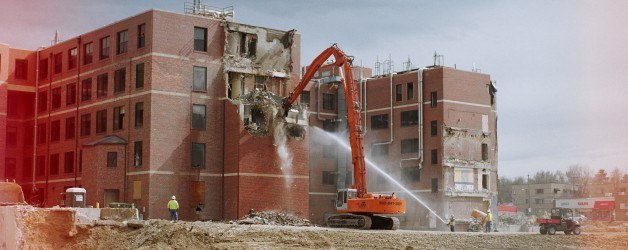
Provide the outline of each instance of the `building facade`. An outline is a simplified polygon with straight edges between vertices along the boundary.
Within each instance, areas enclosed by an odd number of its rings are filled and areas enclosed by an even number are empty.
[[[511,189],[512,195],[512,203],[521,211],[525,211],[530,214],[541,216],[545,214],[549,214],[551,208],[555,207],[556,200],[562,198],[572,197],[575,192],[575,186],[571,184],[559,183],[532,183],[530,184],[522,184],[512,185]]]
[[[156,10],[150,10],[34,52],[0,45],[0,143],[0,161],[0,178],[16,180],[23,188],[29,203],[47,207],[62,204],[62,194],[67,187],[83,187],[87,189],[86,204],[103,206],[116,202],[133,203],[145,218],[167,218],[166,203],[174,194],[181,205],[180,215],[182,219],[198,219],[194,212],[198,204],[203,208],[201,218],[214,220],[239,218],[250,210],[282,210],[304,216],[308,215],[308,140],[288,140],[287,145],[295,156],[290,169],[283,169],[271,137],[253,136],[243,128],[252,111],[239,98],[261,87],[279,96],[286,96],[299,80],[300,48],[300,35],[294,31],[283,31],[230,22],[228,12],[192,13],[180,14]]]
[[[497,205],[496,199],[497,169],[496,90],[487,74],[469,72],[441,66],[434,66],[371,77],[371,70],[354,69],[354,78],[359,79],[365,148],[366,157],[386,173],[405,187],[443,218],[453,215],[458,218],[468,218],[473,209],[494,209]],[[338,86],[341,75],[336,67],[322,67],[316,75],[316,80],[303,92],[301,101],[309,104],[310,143],[310,218],[317,223],[323,223],[327,216],[335,212],[335,193],[337,188],[350,188],[353,182],[351,159],[350,153],[340,148],[322,134],[322,130],[347,137],[345,117],[347,111],[342,87]],[[407,214],[400,217],[402,228],[412,229],[441,227],[436,217],[412,197],[376,170],[370,167],[367,171],[369,193],[394,193],[407,200]]]

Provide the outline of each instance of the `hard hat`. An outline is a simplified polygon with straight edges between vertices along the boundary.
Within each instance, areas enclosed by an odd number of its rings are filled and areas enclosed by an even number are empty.
[[[177,199],[176,198],[174,195],[170,198],[173,200]]]
[[[491,210],[489,209],[486,211],[489,213],[491,213]],[[174,196],[173,195],[173,197],[174,197]]]

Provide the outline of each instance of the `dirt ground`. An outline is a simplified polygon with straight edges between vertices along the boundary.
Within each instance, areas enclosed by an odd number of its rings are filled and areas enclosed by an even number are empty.
[[[585,230],[580,236],[559,234],[551,236],[534,233],[474,233],[426,232],[399,230],[395,231],[374,230],[370,231],[360,230],[269,225],[244,225],[215,222],[184,222],[172,223],[162,220],[148,220],[140,227],[135,229],[118,222],[100,223],[94,225],[77,227],[77,234],[67,238],[64,248],[79,249],[248,249],[487,249],[628,249],[628,232],[592,233]]]

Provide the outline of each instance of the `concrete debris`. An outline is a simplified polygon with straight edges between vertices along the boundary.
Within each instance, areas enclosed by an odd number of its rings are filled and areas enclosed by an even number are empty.
[[[309,220],[301,218],[297,216],[286,213],[281,212],[267,211],[263,211],[265,212],[253,213],[248,215],[233,223],[242,224],[254,224],[271,225],[294,226],[312,226]]]
[[[274,124],[281,121],[276,120],[277,108],[281,102],[281,97],[276,95],[271,92],[256,89],[246,95],[240,96],[239,100],[244,106],[244,112],[243,116],[245,129],[253,136],[266,136],[270,135]]]

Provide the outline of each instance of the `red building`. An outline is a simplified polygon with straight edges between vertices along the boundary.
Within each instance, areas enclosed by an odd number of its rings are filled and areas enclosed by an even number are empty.
[[[237,98],[261,87],[284,97],[299,81],[300,35],[292,31],[282,31],[231,22],[232,9],[210,10],[202,13],[193,10],[180,14],[156,10],[150,10],[78,36],[35,51],[17,49],[0,44],[0,143],[0,178],[16,180],[23,188],[30,203],[48,207],[61,204],[61,194],[68,187],[79,186],[87,189],[87,204],[122,202],[133,203],[146,218],[167,218],[166,202],[175,194],[181,206],[181,219],[197,219],[194,210],[199,203],[204,207],[202,217],[213,220],[238,218],[250,210],[283,210],[306,216],[308,212],[308,140],[288,140],[289,148],[295,156],[290,169],[282,169],[271,137],[253,137],[243,127],[252,112]]]
[[[354,77],[360,81],[361,102],[363,114],[365,153],[368,158],[425,202],[441,217],[468,218],[473,209],[496,209],[497,177],[496,90],[488,75],[477,72],[470,72],[442,66],[432,66],[425,68],[380,74],[372,77],[370,69],[354,69]],[[314,129],[310,129],[310,217],[314,222],[323,223],[325,217],[335,211],[335,193],[337,188],[350,188],[352,183],[352,168],[350,154],[340,149]],[[316,74],[315,79],[300,100],[309,104],[309,121],[311,125],[339,134],[346,133],[345,115],[347,111],[342,87],[338,87],[340,76],[337,67],[324,67]],[[425,228],[434,228],[441,224],[424,207],[370,167],[367,171],[369,193],[395,193],[407,200],[407,214],[400,217],[401,227],[410,229]]]

